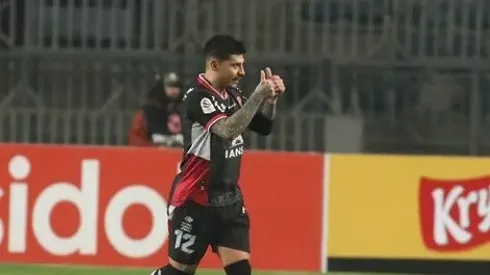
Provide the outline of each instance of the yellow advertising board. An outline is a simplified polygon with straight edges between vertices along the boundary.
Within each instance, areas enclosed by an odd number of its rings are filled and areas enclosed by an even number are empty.
[[[350,258],[432,259],[490,260],[490,158],[381,156],[359,155],[331,155],[330,160],[328,198],[328,238],[326,251],[329,257]]]

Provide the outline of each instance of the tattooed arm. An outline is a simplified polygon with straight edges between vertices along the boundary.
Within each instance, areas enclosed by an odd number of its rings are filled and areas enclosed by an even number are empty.
[[[276,113],[276,102],[275,99],[272,103],[267,101],[262,104],[260,111],[255,115],[250,124],[248,128],[253,131],[259,134],[264,136],[269,135],[272,131],[273,123]]]
[[[265,102],[262,108],[261,113],[263,116],[272,121],[273,120],[275,119],[276,113],[277,99],[273,99],[275,100],[271,102]]]
[[[263,101],[266,97],[269,92],[268,90],[262,91],[259,90],[254,92],[241,108],[236,113],[229,117],[218,121],[213,124],[210,129],[213,133],[223,138],[227,139],[231,139],[235,138],[244,132],[250,124],[252,120],[258,111]]]
[[[199,91],[193,92],[191,88],[184,96],[185,113],[190,121],[197,122],[201,125],[208,131],[228,140],[236,138],[246,130],[259,110],[263,101],[271,98],[274,94],[274,83],[270,80],[266,79],[264,71],[261,71],[261,81],[245,104],[236,112],[232,115],[228,117],[225,111],[221,109],[219,103],[206,91]]]
[[[283,94],[285,90],[285,86],[282,78],[277,75],[273,75],[270,68],[266,68],[265,71],[266,79],[271,83],[274,90],[273,97],[267,99],[261,109],[260,113],[255,116],[251,123],[249,127],[252,131],[262,135],[269,135],[272,131],[273,121],[275,117],[276,113],[276,106],[277,100],[279,95]]]

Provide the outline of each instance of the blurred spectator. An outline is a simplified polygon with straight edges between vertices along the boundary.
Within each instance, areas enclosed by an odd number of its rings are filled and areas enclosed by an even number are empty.
[[[181,147],[183,144],[183,138],[181,134],[181,120],[179,110],[181,99],[181,84],[178,76],[174,73],[169,73],[161,77],[157,77],[157,82],[147,95],[145,100],[141,107],[134,116],[132,126],[129,132],[129,145],[138,146],[150,146]]]

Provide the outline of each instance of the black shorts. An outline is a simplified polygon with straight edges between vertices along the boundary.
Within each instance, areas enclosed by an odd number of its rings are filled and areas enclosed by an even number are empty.
[[[187,201],[182,205],[172,210],[169,216],[169,257],[174,260],[183,264],[194,265],[198,264],[207,251],[208,246],[212,247],[215,253],[218,246],[221,246],[247,252],[250,252],[249,233],[250,224],[249,217],[241,201],[232,205],[220,207],[210,207],[202,206],[192,201]]]

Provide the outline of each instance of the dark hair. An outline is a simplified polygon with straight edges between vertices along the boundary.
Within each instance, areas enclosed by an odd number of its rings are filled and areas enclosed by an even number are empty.
[[[206,58],[211,57],[217,58],[219,60],[225,60],[229,59],[231,55],[237,54],[238,55],[247,53],[244,44],[240,41],[236,39],[229,35],[215,35],[207,41],[204,47],[204,54]]]

